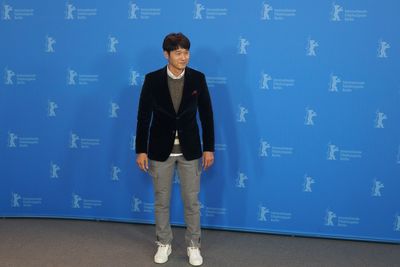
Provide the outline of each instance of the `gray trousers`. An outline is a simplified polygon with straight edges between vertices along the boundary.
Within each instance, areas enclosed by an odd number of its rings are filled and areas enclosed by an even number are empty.
[[[153,177],[153,181],[155,197],[155,208],[156,236],[157,240],[163,244],[171,244],[173,237],[170,222],[170,201],[173,175],[176,167],[180,180],[180,186],[184,209],[184,216],[186,227],[185,239],[187,246],[191,246],[200,247],[200,238],[201,234],[200,223],[200,207],[198,199],[198,194],[200,190],[200,181],[201,167],[199,159],[188,161],[182,156],[171,156],[164,162],[149,160],[149,174]]]

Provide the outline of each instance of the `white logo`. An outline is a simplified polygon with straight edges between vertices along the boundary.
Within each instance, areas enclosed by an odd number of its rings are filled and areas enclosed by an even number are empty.
[[[263,140],[264,139],[260,139],[260,146],[259,153],[260,157],[268,157],[267,149],[271,148],[271,146],[268,142]]]
[[[8,147],[13,148],[17,147],[16,146],[16,141],[18,138],[19,137],[15,134],[11,132],[8,132]]]
[[[307,56],[316,56],[316,54],[315,49],[319,46],[318,42],[312,39],[308,39],[308,44],[306,49],[307,51]]]
[[[57,103],[53,102],[55,101],[50,101],[49,99],[48,104],[48,117],[56,117],[56,113],[55,111],[58,107]]]
[[[241,188],[246,188],[246,186],[244,182],[244,181],[249,179],[248,178],[244,173],[239,172],[238,177],[236,180],[236,187]]]
[[[136,4],[131,1],[130,0],[129,5],[128,18],[131,19],[135,19],[139,18],[137,17],[137,13],[136,13],[139,9],[139,8]]]
[[[99,80],[99,75],[97,74],[81,74],[83,73],[78,74],[74,69],[68,68],[67,70],[67,74],[66,81],[67,85],[71,86],[80,85],[87,85],[91,83],[98,82]]]
[[[263,2],[262,5],[261,20],[270,20],[271,18],[269,14],[273,9],[272,6],[265,2]]]
[[[267,217],[267,215],[270,211],[267,207],[260,205],[259,206],[258,221],[267,221],[266,215]]]
[[[400,215],[396,214],[395,216],[394,227],[394,231],[400,231]]]
[[[130,86],[137,86],[138,84],[137,79],[140,75],[137,71],[133,70],[131,70],[130,73],[130,83],[129,81]]]
[[[312,125],[310,126],[314,125],[314,123],[313,118],[317,116],[317,114],[314,110],[310,109],[307,106],[306,111],[305,120],[304,124],[307,125]]]
[[[248,45],[249,47],[250,43],[250,42],[244,38],[240,37],[239,40],[238,49],[238,53],[241,54],[247,54],[247,50],[246,49]]]
[[[11,20],[10,12],[13,10],[12,6],[8,5],[9,4],[4,4],[3,7],[3,20]]]
[[[245,115],[249,112],[248,109],[247,109],[244,107],[240,105],[239,106],[239,115],[238,122],[246,122],[246,120]]]
[[[80,138],[79,136],[74,133],[71,132],[70,135],[70,148],[78,148],[77,142]]]
[[[151,17],[160,16],[161,14],[161,8],[156,8],[150,7],[152,8],[146,8],[140,7],[132,1],[129,1],[128,6],[128,19],[131,20],[146,19],[150,19]]]
[[[67,84],[70,85],[75,85],[76,83],[75,79],[77,76],[78,75],[77,72],[72,69],[68,69],[67,76]]]
[[[58,172],[60,169],[60,167],[56,164],[52,162],[50,164],[50,178],[59,178],[58,173]]]
[[[379,42],[378,52],[377,50],[378,54],[378,58],[386,58],[388,57],[386,53],[387,52],[385,51],[391,47],[390,44],[385,41],[381,40]]]
[[[119,179],[119,176],[118,175],[121,171],[122,170],[118,167],[113,165],[111,169],[111,180],[116,181],[120,180]]]
[[[97,14],[97,9],[95,8],[78,8],[72,4],[71,5],[70,1],[67,1],[65,5],[65,19],[68,20],[76,20],[74,19],[81,20],[85,20],[92,16],[96,16]]]
[[[73,12],[76,10],[76,7],[73,5],[67,2],[66,5],[66,11],[65,18],[68,20],[73,20],[74,18]]]
[[[339,13],[343,11],[343,7],[341,7],[341,6],[334,3],[333,4],[331,20],[334,21],[341,21],[341,19],[339,15]]]
[[[310,176],[306,174],[304,177],[303,192],[312,192],[312,190],[311,185],[315,183],[315,180]]]
[[[21,196],[18,194],[13,192],[12,194],[11,201],[11,206],[14,207],[20,207],[20,205],[19,201],[21,200]]]
[[[333,211],[329,210],[326,211],[325,221],[325,225],[328,226],[334,226],[333,218],[334,220],[337,216]]]
[[[202,19],[202,13],[201,13],[204,9],[205,11],[205,6],[200,3],[199,4],[196,0],[194,3],[194,14],[193,18],[198,20]]]
[[[118,39],[116,37],[110,36],[108,37],[109,39],[108,52],[111,53],[116,53],[117,51],[115,46],[119,43]]]
[[[372,194],[370,195],[377,197],[383,196],[381,194],[381,189],[384,188],[384,184],[382,182],[375,179],[373,182],[372,190]]]
[[[330,79],[329,91],[333,92],[337,92],[338,90],[338,85],[341,81],[339,77],[335,75],[331,74]]]
[[[56,40],[54,38],[47,35],[46,37],[45,52],[50,53],[54,53],[55,51],[54,47],[53,46],[56,42]]]
[[[7,67],[5,67],[4,70],[4,84],[7,85],[13,85],[15,82],[16,79],[16,84],[24,85],[28,83],[32,82],[36,80],[36,74],[18,74],[16,73],[12,70]]]
[[[33,145],[37,145],[39,142],[39,138],[37,137],[21,137],[14,133],[9,131],[8,134],[7,147],[12,148],[17,148],[17,147],[21,148],[25,148],[29,147]]]
[[[140,206],[142,204],[142,200],[141,200],[138,198],[134,196],[132,199],[132,206],[133,212],[139,212],[141,211]]]
[[[269,74],[262,72],[261,71],[260,87],[261,89],[268,90],[270,89],[268,82],[272,80],[272,78]]]
[[[327,159],[330,160],[336,160],[336,158],[335,153],[339,151],[339,148],[337,146],[330,143],[328,145]]]
[[[14,72],[11,70],[7,68],[5,68],[5,84],[8,85],[12,85],[13,83],[13,77],[15,76],[15,72]]]
[[[111,102],[110,105],[109,114],[109,118],[118,118],[117,110],[120,109],[119,105],[117,103],[113,102]]]
[[[80,201],[82,201],[82,198],[78,195],[74,193],[72,195],[72,208],[80,208]]]
[[[353,92],[353,91],[362,89],[366,86],[364,81],[344,80],[340,77],[332,73],[330,74],[328,91],[331,92],[337,92],[341,91],[347,93]]]
[[[388,119],[387,118],[386,114],[383,113],[378,110],[376,113],[375,124],[375,128],[384,128],[383,121],[384,120]]]

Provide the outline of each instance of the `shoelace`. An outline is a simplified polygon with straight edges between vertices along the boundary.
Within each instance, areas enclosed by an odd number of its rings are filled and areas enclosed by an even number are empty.
[[[162,243],[158,241],[155,242],[159,247],[166,248],[170,245],[166,244],[162,244]]]

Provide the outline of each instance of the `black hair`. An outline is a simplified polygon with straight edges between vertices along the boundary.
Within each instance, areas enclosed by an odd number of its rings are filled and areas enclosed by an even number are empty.
[[[180,33],[171,33],[167,35],[164,39],[163,44],[163,50],[169,53],[180,48],[186,49],[189,50],[190,48],[190,42],[188,38],[183,34],[179,32]]]

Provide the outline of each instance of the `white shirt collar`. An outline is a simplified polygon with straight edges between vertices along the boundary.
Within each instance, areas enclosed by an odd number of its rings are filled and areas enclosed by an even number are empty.
[[[167,64],[167,73],[170,78],[175,79],[179,79],[183,77],[185,73],[185,68],[182,72],[182,73],[177,76],[175,76],[169,69]]]

